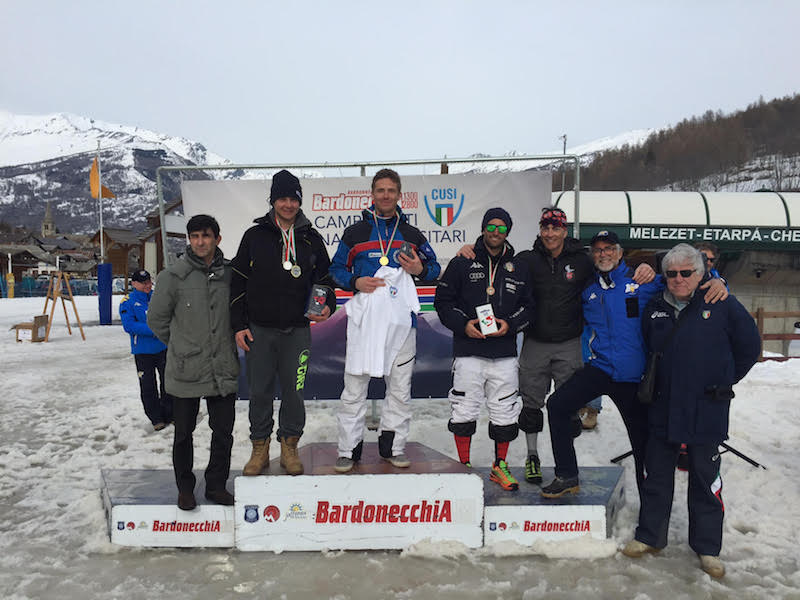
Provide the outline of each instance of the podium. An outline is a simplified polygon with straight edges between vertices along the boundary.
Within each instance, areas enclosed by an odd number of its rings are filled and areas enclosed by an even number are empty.
[[[422,540],[459,543],[471,548],[511,541],[527,546],[536,541],[568,539],[588,535],[602,540],[610,537],[615,516],[624,502],[623,471],[621,467],[586,467],[581,470],[581,493],[557,499],[544,499],[539,495],[540,487],[524,481],[523,467],[511,467],[521,486],[518,491],[507,491],[489,481],[489,468],[470,468],[420,443],[408,443],[406,453],[412,463],[411,468],[398,469],[379,457],[377,443],[365,443],[362,458],[349,473],[338,474],[333,467],[337,457],[336,443],[312,443],[298,449],[306,473],[289,477],[274,458],[263,476],[244,477],[238,472],[230,473],[236,504],[230,508],[205,501],[202,472],[197,472],[197,509],[184,512],[176,507],[177,491],[172,470],[102,470],[102,490],[111,543],[127,546],[162,547],[234,547],[242,551],[296,551],[350,549],[404,549]],[[545,481],[552,477],[552,469],[544,469]]]

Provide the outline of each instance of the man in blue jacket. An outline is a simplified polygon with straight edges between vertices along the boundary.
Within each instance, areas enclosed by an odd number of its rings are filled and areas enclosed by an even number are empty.
[[[140,387],[140,394],[145,413],[152,424],[155,431],[163,430],[172,420],[172,398],[164,391],[164,374],[166,359],[166,345],[156,338],[146,321],[148,307],[152,293],[153,284],[149,272],[145,270],[138,270],[131,277],[133,291],[122,300],[119,306],[119,310],[124,330],[131,335],[131,352],[134,356]],[[158,371],[159,385],[155,380]]]
[[[338,287],[368,295],[385,286],[384,280],[374,275],[383,266],[402,269],[419,281],[435,281],[441,270],[433,250],[422,233],[409,223],[399,207],[401,184],[399,175],[391,169],[381,169],[374,175],[371,187],[372,206],[363,212],[363,219],[345,229],[331,264],[330,273]],[[396,467],[406,468],[411,465],[404,452],[410,424],[411,379],[416,351],[416,315],[411,315],[412,327],[392,364],[390,373],[386,377],[386,398],[379,428],[379,450],[382,457]],[[337,472],[346,473],[360,460],[362,449],[369,375],[356,375],[344,372],[344,387],[338,412],[338,456],[335,467]],[[382,352],[384,348],[372,348],[372,352]]]
[[[623,260],[623,251],[616,232],[603,230],[591,239],[591,253],[596,272],[595,278],[582,292],[583,313],[586,323],[592,330],[589,341],[589,362],[550,396],[547,403],[550,432],[555,464],[555,479],[541,490],[542,497],[553,498],[579,491],[578,467],[573,440],[571,418],[577,410],[599,395],[607,395],[617,405],[631,441],[636,470],[637,486],[642,490],[644,449],[647,437],[647,409],[637,398],[637,388],[645,367],[646,357],[641,328],[641,316],[648,301],[665,287],[661,275],[649,283],[638,285],[633,279],[633,273]],[[701,286],[709,289],[705,296],[707,301],[714,302],[728,296],[725,287],[718,279]]]
[[[470,464],[470,445],[482,404],[486,404],[489,414],[489,436],[495,443],[495,459],[489,478],[507,490],[518,490],[518,483],[507,467],[506,458],[509,444],[517,437],[519,428],[517,422],[522,406],[519,394],[516,335],[530,324],[532,309],[531,290],[526,266],[514,257],[514,248],[505,241],[513,223],[510,215],[502,207],[487,210],[482,220],[482,234],[474,245],[475,260],[458,257],[451,260],[437,288],[434,305],[441,322],[453,332],[453,385],[450,391],[451,417],[447,427],[454,435],[459,461]],[[480,329],[477,307],[491,305],[497,331],[484,334]]]

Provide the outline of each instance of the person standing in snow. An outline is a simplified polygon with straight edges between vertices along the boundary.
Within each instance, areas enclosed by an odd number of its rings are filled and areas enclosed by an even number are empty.
[[[495,444],[495,458],[489,479],[507,490],[518,490],[518,484],[508,468],[506,458],[509,445],[518,435],[517,419],[522,407],[518,386],[517,333],[529,325],[532,311],[532,301],[527,269],[514,255],[514,249],[506,240],[512,225],[512,218],[503,208],[492,208],[485,213],[482,220],[482,234],[474,244],[475,259],[455,257],[448,265],[437,287],[434,304],[441,323],[453,331],[453,385],[449,393],[452,414],[447,427],[454,436],[459,459],[464,464],[470,464],[470,446],[482,404],[486,404],[489,414],[488,434]],[[478,306],[490,304],[497,331],[483,335],[479,325]]]
[[[363,220],[346,228],[331,264],[330,274],[339,288],[359,292],[347,303],[348,325],[344,387],[338,412],[338,456],[335,467],[336,472],[348,472],[360,460],[363,442],[368,387],[371,376],[385,376],[386,395],[380,423],[378,444],[381,457],[396,467],[405,468],[411,464],[404,452],[410,425],[411,379],[416,351],[416,314],[412,311],[419,307],[412,277],[422,281],[436,281],[441,270],[433,250],[422,233],[408,222],[398,205],[401,192],[400,177],[393,169],[381,169],[374,175],[371,187],[372,205],[363,212]],[[379,305],[387,307],[390,312],[382,316],[373,309]],[[363,295],[376,294],[374,303]],[[376,318],[363,318],[372,313]]]
[[[579,240],[568,236],[567,214],[557,207],[546,207],[542,212],[539,223],[539,234],[532,248],[518,253],[516,257],[528,270],[534,305],[534,316],[525,331],[519,362],[519,386],[523,404],[518,423],[526,438],[527,454],[525,465],[526,482],[537,484],[543,482],[538,447],[538,434],[543,430],[545,401],[552,386],[557,389],[584,365],[581,335],[584,328],[581,293],[594,275],[593,263]],[[639,285],[653,281],[656,272],[644,262],[636,268],[633,278]],[[587,418],[595,424],[601,401],[596,397],[586,404]],[[473,246],[463,246],[458,255],[474,259]],[[577,412],[575,427],[580,427]]]
[[[173,464],[178,492],[178,507],[183,510],[195,509],[193,462],[193,436],[201,397],[206,399],[210,428],[212,432],[209,462],[205,472],[205,497],[212,502],[223,505],[234,505],[234,498],[225,487],[229,476],[235,414],[234,405],[237,397],[239,365],[235,342],[230,323],[230,290],[231,270],[218,246],[221,240],[217,220],[208,215],[194,215],[187,223],[189,244],[184,255],[159,275],[148,313],[148,324],[158,338],[167,345],[166,391],[173,396],[174,431]]]
[[[281,400],[277,438],[281,446],[280,464],[291,475],[303,474],[304,469],[297,450],[299,440],[302,435],[306,416],[303,392],[311,345],[310,321],[325,321],[336,308],[336,298],[328,272],[330,261],[322,238],[301,210],[302,190],[299,179],[285,169],[273,175],[269,200],[272,208],[266,215],[255,220],[256,225],[246,231],[232,262],[231,301],[231,322],[238,347],[246,352],[249,405],[250,434],[252,453],[242,472],[246,476],[258,476],[269,462],[269,441],[274,426],[273,401],[276,377],[281,382]],[[306,314],[313,285],[326,290],[322,315]]]
[[[637,486],[640,492],[644,474],[644,450],[647,437],[647,408],[637,398],[637,389],[646,365],[646,356],[642,334],[642,313],[648,301],[663,289],[664,283],[660,276],[651,282],[641,285],[635,281],[632,270],[625,263],[619,238],[615,232],[602,229],[591,239],[591,251],[595,267],[594,279],[581,293],[585,323],[592,329],[588,347],[590,360],[549,397],[547,406],[556,477],[540,491],[543,497],[556,498],[568,493],[579,493],[578,465],[574,447],[572,419],[577,410],[598,395],[608,395],[620,411],[632,448],[635,465]],[[711,280],[702,284],[710,303],[727,297],[727,290],[720,280]]]
[[[159,340],[147,324],[147,312],[153,288],[150,272],[141,269],[131,275],[131,284],[134,290],[124,297],[119,306],[119,312],[124,330],[130,335],[131,349],[136,365],[140,389],[140,395],[144,410],[155,431],[163,430],[172,420],[172,399],[165,391],[166,345]],[[158,383],[155,377],[158,372]]]
[[[674,474],[682,442],[686,444],[688,460],[688,481],[689,545],[699,556],[702,569],[713,577],[722,577],[726,571],[719,557],[722,541],[723,505],[719,445],[727,438],[730,404],[734,396],[733,388],[750,370],[760,355],[761,341],[754,319],[733,295],[713,305],[708,304],[697,289],[707,277],[704,258],[698,250],[686,244],[678,244],[665,255],[662,266],[668,287],[647,305],[642,318],[644,341],[649,353],[659,353],[654,397],[649,409],[649,435],[646,446],[646,477],[643,481],[638,525],[634,538],[622,549],[625,555],[634,558],[663,549],[666,545],[674,490]]]

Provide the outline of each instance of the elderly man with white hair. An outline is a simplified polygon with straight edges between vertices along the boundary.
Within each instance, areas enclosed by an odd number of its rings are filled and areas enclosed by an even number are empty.
[[[646,478],[642,482],[639,521],[635,536],[622,550],[625,555],[636,559],[646,553],[657,552],[666,546],[674,488],[674,474],[681,443],[686,443],[689,461],[688,476],[689,545],[699,556],[702,569],[713,577],[723,577],[725,570],[720,558],[724,507],[721,495],[722,487],[719,446],[727,438],[730,404],[734,397],[733,386],[745,376],[759,357],[761,342],[754,320],[738,300],[731,295],[711,306],[697,289],[707,277],[703,257],[699,251],[686,244],[678,244],[667,253],[662,262],[662,270],[666,280],[666,289],[650,301],[643,314],[642,325],[645,344],[650,355],[658,352],[654,395],[649,410],[649,431],[645,455]]]

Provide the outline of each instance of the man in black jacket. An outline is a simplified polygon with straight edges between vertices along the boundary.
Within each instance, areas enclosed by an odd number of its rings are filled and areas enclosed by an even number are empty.
[[[304,469],[297,452],[297,445],[305,424],[305,412],[303,391],[310,353],[311,339],[309,321],[325,321],[336,308],[336,299],[328,273],[330,262],[323,240],[300,209],[303,194],[299,180],[288,171],[282,170],[273,177],[270,195],[271,209],[268,214],[255,220],[256,225],[246,231],[232,264],[233,274],[231,285],[231,323],[238,347],[247,353],[247,375],[250,392],[249,413],[252,454],[243,471],[246,476],[259,475],[269,462],[269,440],[274,426],[273,401],[276,375],[281,384],[281,402],[277,438],[281,445],[281,465],[292,475],[302,474]],[[310,294],[315,284],[326,287],[325,306],[321,315],[306,314]]]
[[[458,257],[451,260],[437,288],[434,305],[442,323],[453,331],[453,350],[454,354],[453,385],[450,391],[451,413],[448,428],[454,435],[460,462],[470,464],[470,440],[475,431],[481,405],[486,403],[489,414],[489,436],[495,443],[495,458],[490,478],[506,490],[517,490],[518,484],[506,465],[508,445],[518,434],[517,420],[521,406],[517,386],[516,334],[529,324],[531,311],[530,287],[526,270],[514,257],[513,247],[505,241],[512,224],[511,216],[503,208],[491,208],[485,214],[482,221],[482,234],[474,245],[475,260]],[[479,322],[485,322],[485,306],[490,305],[496,331],[483,334]]]

